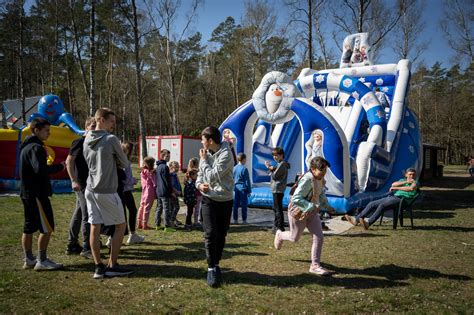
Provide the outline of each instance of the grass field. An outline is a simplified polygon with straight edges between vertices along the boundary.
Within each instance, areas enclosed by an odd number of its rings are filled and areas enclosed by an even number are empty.
[[[228,236],[222,265],[225,284],[219,289],[210,289],[205,282],[205,265],[202,232],[195,231],[170,233],[145,231],[147,243],[122,247],[120,262],[134,269],[135,273],[132,277],[100,280],[92,280],[93,263],[82,257],[65,255],[69,219],[74,205],[74,195],[55,195],[52,199],[57,228],[49,248],[49,256],[66,265],[65,271],[39,272],[21,269],[23,256],[20,241],[22,231],[23,211],[19,197],[0,197],[0,266],[0,313],[209,313],[345,313],[398,312],[421,313],[474,313],[474,180],[468,178],[461,167],[446,168],[444,179],[425,183],[423,202],[415,207],[415,230],[408,227],[392,230],[391,224],[375,225],[369,232],[356,227],[344,235],[325,237],[322,260],[325,266],[337,272],[332,278],[323,278],[309,274],[311,239],[306,233],[298,244],[284,243],[282,251],[273,250],[273,235],[261,227],[245,226],[232,226]]]

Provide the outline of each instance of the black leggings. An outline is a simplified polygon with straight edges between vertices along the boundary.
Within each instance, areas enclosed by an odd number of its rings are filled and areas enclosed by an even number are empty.
[[[123,199],[125,206],[129,211],[128,222],[129,229],[131,233],[134,233],[136,229],[136,225],[137,215],[138,212],[132,192],[133,191],[124,191],[123,195]]]
[[[284,222],[283,205],[283,200],[284,194],[282,193],[273,193],[273,201],[274,221],[274,226],[273,224],[274,229],[278,229],[282,231],[285,231],[284,227],[285,221]]]

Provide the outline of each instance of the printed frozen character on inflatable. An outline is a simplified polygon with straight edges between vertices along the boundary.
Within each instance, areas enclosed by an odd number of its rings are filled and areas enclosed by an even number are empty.
[[[85,131],[80,129],[75,122],[71,114],[66,112],[63,104],[61,100],[57,95],[49,94],[44,96],[39,100],[38,111],[37,113],[34,113],[29,117],[28,122],[30,122],[34,119],[39,117],[48,120],[52,125],[57,126],[63,124],[70,128],[73,132],[80,135],[84,134]]]
[[[306,156],[305,162],[307,169],[309,169],[311,160],[316,157],[320,156],[324,158],[323,146],[324,142],[324,135],[323,130],[317,129],[312,132],[309,140],[305,143],[305,147],[307,151]],[[343,191],[343,185],[341,181],[336,178],[330,168],[328,168],[325,176],[326,184],[326,188],[331,191]]]

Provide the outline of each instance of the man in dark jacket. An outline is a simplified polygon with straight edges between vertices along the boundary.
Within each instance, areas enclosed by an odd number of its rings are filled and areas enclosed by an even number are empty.
[[[92,259],[92,255],[89,242],[90,230],[90,225],[88,222],[88,215],[85,195],[85,191],[87,183],[87,178],[89,174],[88,166],[83,154],[84,136],[73,141],[66,161],[66,166],[71,182],[72,189],[76,195],[76,207],[70,221],[68,244],[66,250],[66,254],[79,254],[84,257]],[[85,127],[86,132],[96,129],[96,122],[94,117],[90,117],[86,120]],[[81,247],[78,242],[81,226],[82,228],[83,242],[83,246]]]
[[[170,172],[167,163],[170,159],[170,151],[164,149],[160,151],[160,159],[156,163],[156,180],[157,186],[156,191],[157,199],[157,205],[155,217],[155,224],[157,230],[161,229],[161,216],[164,211],[165,232],[172,232],[176,231],[174,222],[172,220],[173,215],[171,205],[171,197],[174,196],[171,180]]]
[[[31,121],[30,127],[33,136],[28,136],[20,147],[20,175],[21,183],[20,194],[24,207],[25,223],[22,238],[22,244],[25,255],[23,268],[28,269],[33,268],[38,271],[47,270],[54,270],[62,268],[62,264],[56,263],[47,257],[47,249],[51,234],[54,230],[54,221],[53,212],[49,198],[52,194],[52,189],[49,177],[49,174],[59,172],[65,169],[64,163],[48,166],[47,163],[47,155],[43,141],[47,140],[50,134],[50,123],[46,120],[42,118],[36,118]],[[38,258],[35,258],[32,253],[33,232],[40,231],[38,239]]]

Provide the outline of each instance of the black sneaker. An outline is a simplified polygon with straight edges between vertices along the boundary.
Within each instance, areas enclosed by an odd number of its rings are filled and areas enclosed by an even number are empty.
[[[103,264],[96,265],[95,272],[93,276],[94,279],[103,279],[105,275],[106,268],[104,264],[102,263]]]
[[[83,248],[78,244],[71,244],[73,245],[68,245],[66,251],[64,252],[68,255],[78,255],[82,252]]]
[[[216,275],[216,271],[214,270],[208,270],[207,277],[207,284],[211,287],[215,288],[218,287],[218,283]]]
[[[215,266],[216,272],[216,277],[219,278],[220,278],[222,274],[221,269],[219,266]]]
[[[105,276],[108,277],[122,277],[127,276],[134,273],[133,272],[133,271],[129,269],[124,268],[120,266],[117,265],[113,267],[107,267],[105,271]]]

